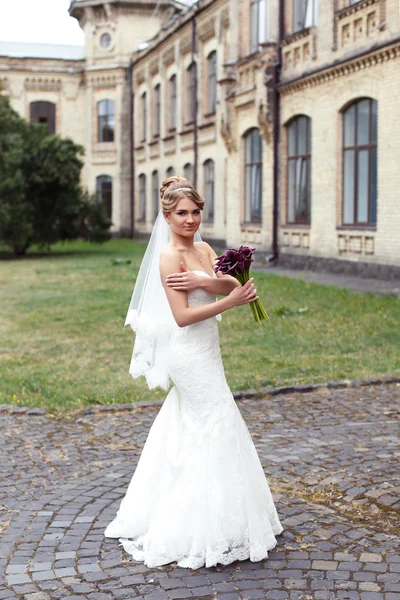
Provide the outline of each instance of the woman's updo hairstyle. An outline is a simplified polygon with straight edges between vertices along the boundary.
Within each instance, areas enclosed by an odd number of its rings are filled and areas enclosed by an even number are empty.
[[[185,178],[181,176],[173,176],[166,179],[162,184],[160,190],[161,206],[164,213],[168,213],[172,211],[180,200],[184,198],[187,198],[191,200],[202,210],[204,206],[204,201],[195,189],[193,185]]]

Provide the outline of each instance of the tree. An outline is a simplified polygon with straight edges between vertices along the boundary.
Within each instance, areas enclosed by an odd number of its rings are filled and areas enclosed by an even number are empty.
[[[16,254],[24,254],[30,245],[37,244],[41,247],[48,247],[56,241],[74,239],[81,237],[93,241],[104,241],[110,237],[109,230],[111,222],[106,216],[102,207],[80,187],[80,174],[82,167],[83,148],[68,138],[62,138],[57,135],[47,135],[43,126],[23,120],[11,107],[7,97],[0,95],[0,239],[13,249]]]

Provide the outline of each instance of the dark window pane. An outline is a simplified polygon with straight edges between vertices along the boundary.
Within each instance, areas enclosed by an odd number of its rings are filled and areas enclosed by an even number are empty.
[[[297,154],[301,154],[303,155],[307,153],[307,119],[304,117],[300,117],[298,120],[298,127]]]
[[[377,141],[377,103],[374,99],[371,102],[371,134],[370,141],[376,143]]]
[[[371,224],[376,224],[377,220],[377,147],[372,147],[370,153],[370,162],[371,176],[370,191],[370,215],[369,220]]]
[[[154,220],[156,219],[159,211],[159,182],[158,171],[154,171],[152,174],[152,192],[153,212],[153,216]]]
[[[368,207],[369,185],[369,150],[361,150],[358,154],[357,192],[357,204],[356,219],[357,223],[364,223],[368,222]]]
[[[177,94],[176,79],[176,75],[173,75],[170,80],[170,86],[171,102],[170,100],[171,108],[171,116],[170,125],[171,129],[176,129],[177,115]]]
[[[38,101],[30,103],[30,119],[44,125],[46,128],[47,134],[55,134],[56,116],[56,105],[53,103],[45,101]]]
[[[297,120],[293,122],[288,126],[288,156],[293,156],[297,154],[296,143],[297,121]]]
[[[98,103],[97,107],[98,113],[98,143],[109,142],[114,142],[114,101],[110,100],[103,100]]]
[[[370,100],[362,100],[357,103],[357,145],[366,144],[369,142],[369,133],[370,111]]]
[[[96,180],[96,190],[98,202],[102,204],[106,215],[110,220],[112,217],[112,178],[109,176],[99,176]]]
[[[343,224],[352,224],[354,221],[354,209],[355,195],[354,191],[355,177],[355,150],[345,150],[344,155],[343,189]]]
[[[346,147],[355,145],[355,105],[353,105],[345,111],[344,116],[344,146]]]

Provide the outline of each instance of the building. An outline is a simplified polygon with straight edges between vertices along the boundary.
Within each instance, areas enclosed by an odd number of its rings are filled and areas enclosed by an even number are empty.
[[[19,114],[47,123],[48,130],[67,135],[86,147],[83,183],[96,192],[112,218],[115,235],[149,234],[159,207],[158,190],[164,178],[173,173],[187,175],[206,199],[201,232],[204,238],[232,245],[249,244],[287,264],[389,277],[400,277],[400,168],[400,103],[400,12],[396,0],[201,0],[186,5],[175,0],[72,0],[69,14],[78,20],[85,34],[85,48],[0,44],[0,76]]]

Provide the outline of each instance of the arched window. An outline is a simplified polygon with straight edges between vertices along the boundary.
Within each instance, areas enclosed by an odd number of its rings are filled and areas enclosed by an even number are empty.
[[[153,118],[154,127],[153,132],[154,136],[160,136],[161,120],[161,91],[160,84],[157,84],[154,89],[154,120]]]
[[[193,165],[189,163],[186,163],[183,168],[183,174],[186,179],[190,182],[192,183],[193,179]]]
[[[56,130],[56,105],[53,103],[45,101],[39,101],[30,103],[30,119],[46,126],[47,130],[47,134],[54,134]]]
[[[101,175],[96,178],[96,190],[98,202],[103,205],[106,216],[110,219],[112,218],[112,178],[107,175]]]
[[[217,82],[217,55],[216,51],[212,51],[209,55],[207,59],[207,72],[208,82],[207,89],[207,113],[215,113],[216,111]]]
[[[114,142],[114,100],[102,100],[97,103],[98,113],[98,142],[101,143]]]
[[[175,175],[175,171],[173,167],[172,166],[170,167],[166,170],[166,178],[169,178]]]
[[[250,0],[250,53],[257,52],[259,48],[259,44],[267,41],[268,33],[268,0]]]
[[[141,143],[142,143],[146,142],[147,122],[147,97],[146,92],[144,92],[141,97]]]
[[[187,111],[186,109],[187,117],[187,124],[191,124],[195,121],[196,105],[196,65],[193,61],[187,69]]]
[[[244,137],[244,212],[245,222],[261,222],[262,204],[262,142],[259,130],[256,128],[249,131]]]
[[[152,196],[153,212],[153,216],[154,220],[157,218],[159,210],[159,179],[158,172],[156,169],[152,174]]]
[[[214,160],[209,159],[204,162],[203,166],[204,184],[205,210],[205,219],[208,221],[212,221],[214,218]]]
[[[169,130],[176,130],[177,124],[177,80],[175,74],[170,77],[169,83],[170,106],[169,123]]]
[[[288,192],[287,199],[287,223],[309,224],[311,213],[311,119],[305,116],[297,116],[287,127],[287,188]]]
[[[342,220],[343,224],[360,225],[375,225],[377,216],[377,102],[372,99],[367,98],[356,101],[343,112],[343,215]]]
[[[146,175],[144,174],[140,174],[139,177],[139,220],[141,221],[145,221],[146,219]]]

